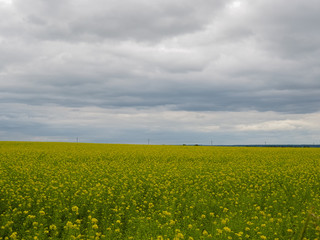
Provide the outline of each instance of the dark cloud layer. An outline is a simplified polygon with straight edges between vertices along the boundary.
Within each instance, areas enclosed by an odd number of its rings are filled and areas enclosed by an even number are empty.
[[[273,131],[280,131],[274,126],[280,126],[283,131],[296,131],[296,135],[287,132],[288,140],[293,139],[297,142],[315,137],[319,130],[314,123],[320,111],[320,70],[319,66],[320,52],[320,32],[317,25],[320,20],[320,3],[315,0],[286,2],[271,0],[207,1],[147,1],[141,0],[115,1],[61,0],[55,1],[33,0],[0,0],[0,104],[2,109],[0,136],[4,140],[11,134],[16,139],[65,140],[72,135],[90,136],[87,141],[118,141],[128,135],[133,143],[137,132],[145,136],[154,134],[164,141],[175,138],[168,126],[176,126],[176,143],[185,138],[209,138],[211,133],[221,136],[221,141],[232,142],[228,131],[234,132],[234,139],[245,141],[263,141],[266,128],[275,139],[279,139]],[[107,121],[112,127],[106,128],[111,137],[99,136],[103,133],[100,123]],[[77,118],[71,114],[74,109],[82,113]],[[231,120],[228,115],[234,113],[239,122]],[[206,115],[206,120],[192,116]],[[185,118],[194,120],[187,123],[182,122]],[[42,113],[41,119],[33,116]],[[76,118],[84,121],[77,124]],[[128,115],[133,123],[127,122]],[[194,124],[199,126],[193,131]],[[250,115],[252,119],[242,117]],[[160,114],[154,115],[154,110]]]
[[[124,40],[128,39],[144,41],[158,41],[164,38],[200,30],[208,23],[215,12],[223,7],[223,1],[219,0],[213,1],[202,0],[197,2],[196,8],[193,1],[153,1],[153,2],[141,0],[131,1],[115,1],[111,0],[107,1],[98,0],[93,3],[90,1],[79,1],[75,0],[61,1],[21,0],[14,1],[18,11],[22,19],[21,20],[26,27],[25,32],[26,35],[30,34],[34,37],[50,40],[77,41],[87,41],[98,40],[102,41],[106,38]]]

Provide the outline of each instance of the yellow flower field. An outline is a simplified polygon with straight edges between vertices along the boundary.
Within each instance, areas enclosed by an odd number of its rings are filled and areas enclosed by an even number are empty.
[[[320,213],[320,149],[304,148],[274,148],[175,146],[132,145],[63,143],[0,142],[0,239],[155,239],[311,239],[319,239],[320,229],[319,219]]]

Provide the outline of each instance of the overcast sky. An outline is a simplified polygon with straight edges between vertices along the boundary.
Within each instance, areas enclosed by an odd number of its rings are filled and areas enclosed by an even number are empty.
[[[163,0],[0,0],[0,140],[55,141],[76,141],[77,136],[81,142],[130,143],[143,143],[168,144],[240,144],[320,143],[320,0],[312,0]]]

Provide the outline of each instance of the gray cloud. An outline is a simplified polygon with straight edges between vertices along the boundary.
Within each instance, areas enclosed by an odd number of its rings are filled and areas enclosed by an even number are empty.
[[[211,1],[204,0],[198,1],[195,8],[193,1],[156,1],[150,2],[141,0],[131,1],[105,1],[99,0],[94,2],[70,0],[66,1],[55,1],[51,2],[39,0],[16,0],[15,4],[25,26],[27,33],[39,38],[48,40],[77,41],[87,41],[109,39],[129,39],[143,41],[158,41],[164,38],[200,30],[208,23],[216,11],[222,8],[224,1],[219,0]]]
[[[310,143],[317,142],[320,129],[318,123],[319,113],[309,114],[283,114],[272,112],[259,112],[255,111],[239,112],[218,112],[172,111],[162,107],[143,109],[129,108],[105,109],[97,107],[64,107],[47,104],[43,106],[34,106],[23,104],[2,104],[1,109],[2,115],[0,119],[1,125],[0,129],[1,139],[7,136],[6,140],[15,140],[18,136],[22,140],[38,140],[75,141],[78,136],[81,141],[94,142],[147,143],[148,138],[155,144],[180,144],[184,143],[193,144],[209,144],[212,140],[215,144],[262,143],[266,142],[271,143]]]
[[[318,1],[293,1],[289,3],[282,1],[249,0],[229,1],[155,1],[151,2],[139,0],[129,1],[74,1],[13,0],[10,5],[0,0],[0,73],[1,139],[6,139],[10,134],[16,139],[47,139],[66,140],[75,135],[87,136],[90,141],[118,141],[128,135],[133,143],[135,134],[140,132],[144,138],[153,134],[164,141],[181,142],[183,138],[207,139],[213,134],[219,135],[222,142],[233,142],[232,138],[242,141],[261,141],[267,135],[263,128],[270,130],[270,138],[283,139],[276,135],[280,129],[297,142],[313,138],[319,130],[307,116],[318,116],[320,97],[319,65],[320,43],[320,33],[317,26],[320,14]],[[219,120],[203,121],[193,117],[198,114],[219,115]],[[81,113],[79,119],[87,119],[88,112],[93,120],[77,124],[76,117],[68,111]],[[107,122],[111,125],[104,131],[100,122]],[[193,119],[184,124],[174,118]],[[239,122],[227,119],[234,113]],[[172,135],[172,129],[179,129]],[[126,121],[127,117],[134,122]],[[110,137],[104,137],[108,132]]]
[[[257,24],[262,27],[260,32],[258,27],[256,27],[257,31],[268,47],[274,50],[278,54],[283,54],[284,57],[291,58],[297,57],[298,58],[304,58],[314,54],[314,51],[319,51],[319,31],[317,31],[317,24],[320,20],[319,11],[320,3],[317,1],[310,0],[306,1],[294,1],[289,4],[280,1],[261,1],[256,5],[264,14],[257,16],[256,14]],[[269,18],[270,15],[273,18]]]

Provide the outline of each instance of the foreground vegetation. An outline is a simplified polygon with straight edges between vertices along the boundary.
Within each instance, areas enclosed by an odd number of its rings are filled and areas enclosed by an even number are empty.
[[[124,145],[53,143],[34,143],[0,142],[0,239],[304,239],[318,239],[320,229],[317,222],[320,206],[320,149],[284,148],[256,148]]]

